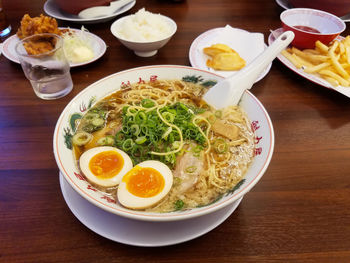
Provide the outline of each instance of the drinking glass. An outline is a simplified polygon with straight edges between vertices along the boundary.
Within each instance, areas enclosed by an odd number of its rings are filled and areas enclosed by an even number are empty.
[[[70,67],[63,50],[63,40],[59,35],[48,33],[43,33],[30,36],[21,40],[16,46],[15,49],[22,67],[25,75],[30,82],[35,93],[39,98],[49,100],[61,98],[69,93],[72,89],[73,85],[70,73]]]
[[[11,31],[11,26],[7,21],[5,13],[3,9],[2,0],[0,0],[0,37],[4,37],[8,35]]]

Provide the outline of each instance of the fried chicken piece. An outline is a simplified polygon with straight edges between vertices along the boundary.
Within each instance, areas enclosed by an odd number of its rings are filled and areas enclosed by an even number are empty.
[[[31,18],[28,14],[25,14],[21,20],[21,24],[17,32],[17,36],[21,39],[30,36],[43,33],[50,33],[59,35],[63,34],[63,31],[59,29],[56,19],[46,16],[42,14],[38,17]],[[30,42],[25,42],[24,46],[28,54],[33,55],[42,54],[54,49],[55,45],[54,41],[49,37],[44,38],[36,39]]]
[[[35,55],[47,53],[55,48],[55,44],[54,41],[51,41],[47,39],[41,39],[34,41],[26,42],[23,44],[26,50],[29,55]]]
[[[46,33],[51,33],[59,35],[61,35],[61,31],[58,27],[56,19],[51,17],[45,16],[42,13],[39,17],[35,17],[31,18],[28,14],[25,14],[21,20],[21,24],[17,32],[17,36],[21,39],[35,34]]]

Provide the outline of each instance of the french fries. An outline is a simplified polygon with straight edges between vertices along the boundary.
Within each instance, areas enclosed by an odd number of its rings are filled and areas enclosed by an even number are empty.
[[[334,41],[328,46],[319,41],[315,42],[315,49],[310,49],[300,50],[294,47],[284,50],[280,53],[290,61],[291,61],[296,68],[304,70],[304,72],[317,75],[327,81],[333,86],[339,86],[350,87],[350,36],[348,36],[341,41],[337,40]]]

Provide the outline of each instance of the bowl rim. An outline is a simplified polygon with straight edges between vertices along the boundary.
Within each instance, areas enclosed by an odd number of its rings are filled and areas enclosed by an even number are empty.
[[[171,18],[167,16],[161,14],[157,14],[155,15],[160,15],[163,19],[167,20],[172,26],[171,27],[171,33],[165,37],[162,38],[157,40],[147,41],[136,41],[128,39],[121,37],[118,33],[114,31],[117,26],[123,21],[135,15],[136,14],[129,14],[131,15],[124,16],[116,20],[111,24],[110,29],[111,33],[118,39],[122,41],[123,41],[136,44],[149,44],[163,41],[170,38],[176,33],[177,29],[177,23]]]
[[[344,21],[337,16],[325,11],[309,8],[293,8],[285,10],[280,14],[280,19],[283,24],[289,27],[298,32],[317,36],[330,36],[342,33],[346,28],[346,25]],[[285,17],[291,13],[298,13],[301,11],[302,13],[306,12],[310,14],[316,13],[319,14],[325,15],[330,17],[334,20],[335,24],[337,24],[341,25],[341,28],[337,31],[335,31],[331,33],[318,33],[305,31],[292,26],[285,22]]]
[[[197,72],[203,72],[207,74],[215,76],[219,79],[224,79],[224,77],[209,71],[186,66],[176,65],[152,65],[133,68],[117,72],[98,80],[79,92],[74,98],[72,98],[62,111],[57,121],[53,136],[53,144],[54,156],[59,169],[67,181],[77,193],[94,205],[106,211],[119,216],[142,221],[173,221],[189,219],[204,215],[218,210],[232,203],[242,197],[252,189],[261,178],[267,169],[271,161],[274,149],[275,139],[273,126],[269,115],[262,104],[250,91],[246,90],[246,93],[257,105],[266,119],[271,142],[268,149],[267,157],[263,160],[263,164],[252,180],[243,188],[238,189],[233,195],[221,202],[220,201],[210,205],[200,208],[193,209],[183,214],[174,212],[172,213],[146,213],[142,211],[125,209],[128,211],[126,211],[107,205],[85,193],[82,189],[71,180],[59,155],[58,134],[63,128],[63,120],[68,113],[69,115],[69,109],[75,105],[79,99],[91,90],[95,86],[113,77],[134,71],[153,69],[166,68],[171,69],[176,68],[185,69]],[[110,92],[102,96],[104,97],[111,93]]]

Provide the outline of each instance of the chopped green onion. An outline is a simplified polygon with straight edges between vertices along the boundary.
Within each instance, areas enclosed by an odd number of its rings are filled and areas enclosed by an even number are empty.
[[[100,118],[94,118],[96,119],[92,119],[91,123],[93,123],[91,124],[97,127],[103,126],[105,121],[104,119]]]
[[[124,119],[123,124],[132,125],[135,121],[135,115],[128,115],[130,116],[126,116],[125,121]]]
[[[143,134],[147,135],[148,133],[149,128],[147,126],[143,125],[141,125],[141,130],[142,134]]]
[[[199,145],[195,146],[197,147],[193,147],[191,151],[192,151],[194,156],[197,157],[199,157],[201,152],[203,149],[203,147]]]
[[[121,131],[117,132],[117,134],[115,135],[115,139],[116,141],[120,141],[124,140],[125,136],[125,134]]]
[[[174,121],[175,117],[175,115],[167,111],[168,112],[164,112],[163,111],[162,116],[167,122],[172,123]]]
[[[204,147],[206,143],[206,139],[199,127],[193,124],[192,120],[194,116],[193,112],[201,111],[201,109],[178,102],[171,105],[152,107],[158,104],[150,99],[143,99],[138,107],[130,106],[123,107],[122,114],[122,128],[116,135],[114,145],[128,153],[132,159],[134,164],[151,159],[156,159],[163,162],[169,166],[174,167],[177,155],[184,152],[181,150],[175,153],[173,151],[179,149],[182,145],[181,140],[181,136],[183,141],[194,141],[195,143]],[[160,153],[164,153],[164,155],[154,155],[153,152]],[[145,106],[150,107],[148,111]]]
[[[129,128],[128,126],[123,126],[121,130],[122,132],[126,134],[127,133],[128,133],[130,129]]]
[[[136,144],[142,144],[147,141],[147,138],[144,136],[140,136],[142,137],[138,137],[135,141]]]
[[[82,146],[87,144],[93,137],[91,134],[83,131],[82,131],[75,134],[72,139],[73,144],[77,145],[78,146]]]
[[[157,122],[156,121],[152,119],[148,119],[146,123],[147,126],[153,128],[157,126]]]
[[[130,107],[129,106],[126,110],[127,117],[128,116],[132,116],[136,114],[137,113],[137,109]]]
[[[149,99],[143,99],[141,102],[141,106],[145,108],[150,108],[154,106],[155,106],[155,102],[153,100]]]
[[[168,127],[167,129],[162,136],[163,140],[165,137],[165,140],[172,131],[172,127]]]
[[[84,117],[85,120],[89,122],[97,118],[99,118],[99,115],[97,113],[93,113],[89,112],[90,113],[87,113]]]
[[[147,120],[147,116],[146,116],[145,112],[140,111],[138,112],[137,113],[135,117],[135,121],[137,124],[141,124],[145,122]]]
[[[106,145],[111,146],[114,144],[114,140],[113,136],[105,136],[107,137],[103,137],[98,140],[97,143],[99,145],[108,146]]]
[[[172,147],[175,149],[179,147],[180,143],[180,141],[175,141],[172,143]]]
[[[187,173],[194,173],[197,169],[198,168],[194,166],[190,166],[186,168],[185,171]]]
[[[139,125],[137,124],[132,124],[130,127],[130,131],[133,135],[137,136],[139,135],[141,130]]]
[[[189,110],[187,106],[182,103],[179,103],[180,108],[181,108],[187,112]]]
[[[126,139],[123,143],[122,145],[122,149],[125,151],[131,150],[133,147],[135,143],[134,143],[132,139],[128,138],[130,139]]]
[[[217,139],[214,143],[214,149],[215,149],[217,153],[221,154],[227,152],[228,150],[228,145],[224,139],[218,138],[220,139]]]
[[[185,204],[183,200],[179,199],[174,203],[175,210],[180,210],[184,207],[184,203]]]
[[[216,111],[214,112],[216,113],[214,113],[217,118],[221,118],[222,116],[222,111],[218,110]]]

